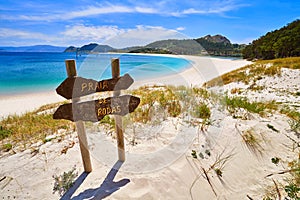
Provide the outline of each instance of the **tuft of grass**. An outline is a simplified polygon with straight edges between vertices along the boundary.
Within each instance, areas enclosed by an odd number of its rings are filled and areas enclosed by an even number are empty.
[[[64,173],[61,175],[53,175],[54,182],[53,193],[58,192],[59,195],[62,196],[72,187],[75,181],[75,179],[78,175],[78,172],[75,172],[76,168],[74,166],[70,171],[66,172],[62,172]]]
[[[195,150],[194,151],[193,149],[191,154],[193,158],[197,159],[197,154]]]
[[[289,197],[293,200],[300,200],[300,196],[299,191],[300,193],[300,187],[299,187],[295,184],[293,183],[291,183],[287,185],[284,188],[284,189],[288,196]]]
[[[2,139],[9,137],[12,133],[13,132],[5,127],[1,126],[0,127],[0,140],[4,140]]]
[[[204,103],[200,103],[200,104],[194,107],[194,111],[192,113],[193,116],[197,118],[208,119],[211,117],[211,112],[209,107]]]
[[[300,114],[299,112],[295,110],[291,110],[290,108],[286,107],[285,107],[280,110],[280,113],[285,114],[288,118],[289,116],[290,120],[288,122],[290,126],[291,130],[297,134],[300,134]]]
[[[156,111],[158,109],[166,111],[167,115],[168,116],[163,116],[165,117],[169,116],[174,117],[176,117],[181,114],[182,108],[181,109],[180,99],[179,95],[174,91],[175,88],[168,86],[154,86],[150,87],[142,87],[137,90],[132,91],[132,94],[140,97],[141,101],[139,106],[131,115],[133,120],[137,122],[147,123],[155,118],[153,115]]]
[[[214,169],[214,170],[216,174],[220,177],[222,177],[222,175],[223,173],[221,169],[217,168]]]
[[[300,119],[300,113],[295,110],[291,110],[291,109],[287,107],[283,107],[280,111],[281,114],[284,114],[288,117],[294,120],[299,121]]]
[[[13,145],[11,143],[7,143],[2,145],[2,150],[6,152],[10,151],[12,149]]]
[[[281,158],[276,157],[272,157],[274,158],[271,158],[271,162],[276,165],[279,163],[280,159]]]
[[[260,144],[261,142],[255,134],[253,130],[254,129],[250,129],[243,131],[242,136],[242,138],[244,142],[250,151],[256,154],[259,153],[261,154],[263,150],[263,149]]]
[[[300,153],[299,153],[297,161],[296,159],[288,163],[290,170],[289,170],[292,177],[292,178],[287,181],[287,185],[285,185],[284,189],[288,196],[289,197],[293,200],[300,200]]]
[[[300,120],[294,120],[292,119],[288,121],[288,122],[290,126],[291,130],[297,134],[300,134]]]
[[[106,124],[109,125],[110,128],[114,128],[115,126],[115,122],[114,118],[113,118],[108,115],[104,116],[104,118],[98,123],[102,124]]]
[[[172,102],[168,104],[167,109],[167,111],[171,117],[176,117],[180,115],[181,113],[181,106],[179,101],[172,101]]]

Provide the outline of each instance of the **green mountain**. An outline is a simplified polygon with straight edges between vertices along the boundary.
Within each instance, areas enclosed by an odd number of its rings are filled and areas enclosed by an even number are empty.
[[[201,55],[205,55],[230,56],[241,56],[241,51],[245,45],[233,44],[224,36],[220,35],[210,36],[212,35],[208,35],[197,39],[180,39],[182,40],[173,39],[157,41],[144,46],[129,47],[122,49],[115,49],[107,45],[100,45],[93,43],[77,48],[73,46],[68,47],[64,52],[92,53],[106,52],[139,53],[155,53],[166,54]]]
[[[73,46],[66,48],[64,52],[70,52],[87,53],[101,53],[115,51],[115,49],[110,46],[106,45],[100,45],[95,43],[91,43],[87,45],[85,45],[83,46],[78,48]]]
[[[254,40],[251,44],[247,45],[243,51],[243,57],[250,60],[255,59],[269,59],[289,57],[296,56],[300,56],[300,19],[295,21],[280,29],[270,32],[256,40]]]
[[[158,41],[151,43],[145,46],[145,48],[148,48],[159,49],[171,52],[174,54],[191,54],[189,55],[196,54],[201,54],[201,53],[203,49],[196,41],[191,39],[187,40],[181,40],[169,39],[171,40],[166,40]]]
[[[233,44],[225,37],[221,35],[216,35],[214,36],[209,35],[196,39],[189,39],[179,40],[173,39],[157,41],[149,44],[144,47],[130,51],[131,52],[147,52],[156,53],[154,52],[163,53],[170,53],[176,54],[199,55],[205,55],[210,54],[208,55],[229,56],[241,56],[241,51],[244,47],[244,45]]]
[[[214,35],[216,36],[207,35],[207,36],[196,39],[196,40],[205,50],[209,55],[224,56],[241,56],[241,52],[245,45],[236,44],[232,44],[227,38],[221,35]]]

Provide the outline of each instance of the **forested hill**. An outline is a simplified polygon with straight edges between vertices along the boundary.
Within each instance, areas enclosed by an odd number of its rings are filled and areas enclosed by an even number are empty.
[[[101,45],[94,43],[89,44],[81,47],[77,47],[71,46],[64,50],[67,52],[89,53],[110,52],[133,53],[145,53],[176,54],[199,55],[204,55],[229,56],[241,56],[241,51],[245,45],[233,44],[224,36],[220,35],[216,35],[212,36],[208,35],[197,39],[183,39],[179,40],[177,39],[173,39],[157,41],[149,44],[145,46],[129,47],[122,49],[115,49],[107,45]]]
[[[71,52],[88,53],[100,53],[114,51],[115,49],[107,45],[100,45],[95,43],[91,43],[87,45],[85,45],[83,46],[78,48],[73,46],[66,48],[64,52]]]
[[[269,59],[289,57],[296,56],[300,56],[300,19],[295,21],[280,29],[270,32],[256,40],[254,40],[251,44],[247,45],[243,52],[243,57],[250,60],[255,59]]]
[[[241,44],[232,44],[226,37],[221,35],[217,35],[211,36],[212,35],[209,35],[205,36],[194,40],[196,41],[204,48],[207,53],[211,55],[224,56],[241,56],[241,52],[245,45]]]
[[[157,41],[149,44],[143,47],[129,51],[134,53],[147,52],[152,51],[153,53],[157,52],[161,53],[166,52],[170,52],[174,54],[202,55],[206,54],[220,56],[241,56],[241,51],[245,45],[233,44],[224,36],[220,35],[216,35],[212,36],[208,35],[197,39],[187,39],[179,40],[173,39]]]

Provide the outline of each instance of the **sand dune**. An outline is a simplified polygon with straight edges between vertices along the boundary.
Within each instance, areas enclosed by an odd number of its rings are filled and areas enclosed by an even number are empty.
[[[291,147],[299,140],[291,131],[288,117],[277,112],[268,113],[264,116],[247,112],[240,110],[238,114],[242,117],[233,117],[221,106],[211,103],[211,125],[201,130],[198,126],[191,126],[187,121],[188,117],[184,116],[175,118],[169,117],[159,124],[149,124],[126,130],[126,154],[127,160],[122,164],[117,162],[116,140],[104,129],[92,127],[87,129],[87,133],[92,159],[93,171],[88,175],[83,173],[78,140],[76,132],[68,134],[60,143],[58,138],[44,144],[40,143],[35,144],[29,149],[23,152],[8,156],[3,156],[0,160],[0,198],[7,199],[60,199],[59,195],[51,193],[54,183],[52,175],[63,173],[75,166],[79,176],[74,188],[65,195],[62,199],[176,199],[262,199],[268,188],[274,186],[273,179],[279,182],[283,179],[281,175],[267,176],[268,174],[282,171],[288,169],[285,161],[293,159],[295,155]],[[242,60],[231,60],[215,58],[184,56],[193,63],[192,67],[176,75],[135,83],[134,87],[151,84],[200,85],[204,82],[219,75],[250,63]],[[286,70],[283,76],[270,78],[266,77],[260,80],[261,84],[268,87],[270,83],[278,81],[286,90],[281,93],[276,93],[273,99],[278,101],[290,88],[283,85],[294,83],[293,77],[299,77],[299,70]],[[253,133],[259,142],[258,146],[247,145],[241,135],[247,131]],[[226,91],[231,91],[232,88],[241,87],[240,83],[233,83],[221,87]],[[294,96],[285,100],[292,104],[299,102],[299,97]],[[130,138],[134,133],[138,141],[137,145],[130,145]],[[276,165],[271,162],[272,157],[278,157],[282,160]],[[244,96],[254,97],[256,95],[245,89]],[[2,99],[1,109],[9,105],[9,101]],[[31,100],[20,96],[20,103],[28,101]],[[66,147],[70,147],[66,154],[62,154],[61,150]],[[191,154],[192,150],[197,151],[197,160]],[[216,169],[220,169],[222,173],[218,175]],[[37,153],[33,153],[32,149],[38,149]],[[49,94],[50,99],[56,94]],[[219,88],[211,88],[211,90],[219,90]],[[39,106],[40,102],[36,102],[35,106]],[[299,90],[299,83],[295,90]],[[275,130],[270,129],[271,124]]]

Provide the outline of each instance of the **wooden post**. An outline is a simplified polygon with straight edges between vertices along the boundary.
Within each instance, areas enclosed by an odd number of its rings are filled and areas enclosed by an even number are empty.
[[[115,117],[115,128],[117,136],[118,155],[119,161],[125,161],[125,155],[124,140],[122,122],[122,117],[117,115]],[[112,78],[118,78],[120,75],[120,70],[119,59],[112,59],[111,62],[111,64]],[[121,92],[119,89],[118,91],[114,91],[113,96],[120,96]]]
[[[84,168],[84,171],[88,173],[92,171],[92,168],[90,156],[88,145],[85,128],[84,125],[83,121],[79,121],[75,122],[75,126],[76,125],[79,142],[82,159]],[[66,69],[68,77],[73,77],[77,76],[76,65],[75,60],[67,60],[65,61],[66,67]],[[75,103],[79,101],[79,98],[74,98],[73,100],[72,98],[72,103]]]

